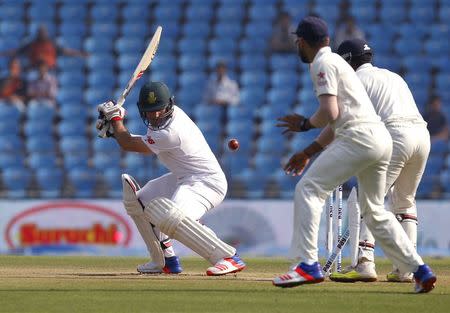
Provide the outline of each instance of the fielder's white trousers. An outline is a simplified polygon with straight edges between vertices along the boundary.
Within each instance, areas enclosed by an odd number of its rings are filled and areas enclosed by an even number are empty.
[[[393,150],[391,159],[388,167],[385,191],[386,195],[393,184],[394,187],[389,195],[389,209],[395,214],[407,214],[417,216],[417,211],[415,199],[416,192],[424,172],[430,149],[430,136],[425,123],[422,121],[407,121],[388,125],[388,130],[391,135],[393,142]],[[361,224],[360,241],[365,241],[373,245],[375,244],[375,239],[363,221]],[[360,250],[360,257],[364,257],[372,261],[374,260],[373,249],[363,250]],[[417,238],[409,238],[415,244]]]
[[[329,145],[313,163],[306,173],[296,185],[294,201],[293,235],[291,247],[291,257],[297,262],[304,262],[309,264],[318,261],[318,236],[321,214],[327,197],[338,185],[343,183],[353,176],[357,175],[359,187],[359,202],[361,209],[361,215],[365,218],[367,225],[372,232],[387,256],[393,260],[404,271],[415,271],[423,262],[392,213],[384,209],[384,193],[386,182],[386,172],[392,152],[392,140],[385,126],[381,123],[367,123],[357,127],[353,127],[336,134],[335,140]]]

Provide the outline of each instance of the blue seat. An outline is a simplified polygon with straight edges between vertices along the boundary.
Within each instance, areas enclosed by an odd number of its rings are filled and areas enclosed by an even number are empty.
[[[119,166],[115,166],[117,167],[112,167],[104,169],[102,173],[103,182],[105,183],[106,191],[108,197],[117,198],[122,198],[123,190],[121,176],[123,172],[121,167]]]
[[[199,88],[201,89],[205,88],[207,79],[206,75],[202,72],[193,71],[191,72],[184,72],[179,75],[179,84],[180,88],[184,88],[193,89]]]
[[[185,17],[189,20],[201,20],[210,21],[214,15],[214,11],[212,6],[212,2],[202,2],[201,4],[197,4],[191,3],[187,8],[185,12]]]
[[[225,62],[227,66],[227,71],[229,76],[233,78],[233,77],[232,73],[236,70],[237,64],[237,58],[236,58],[234,53],[232,52],[227,51],[225,52],[215,53],[210,55],[208,59],[208,66],[210,71],[213,71],[216,67],[218,62]]]
[[[295,102],[296,98],[296,90],[292,88],[288,88],[286,86],[282,87],[276,88],[271,88],[268,93],[268,101],[273,104],[279,104],[277,103],[282,102],[287,105],[291,105]]]
[[[82,58],[80,58],[68,56],[59,56],[57,60],[57,64],[58,70],[63,71],[76,71],[84,68],[86,60]],[[89,57],[88,60],[90,59]]]
[[[97,152],[108,153],[112,155],[115,154],[119,154],[120,156],[120,148],[116,140],[110,139],[96,139],[94,140],[93,141],[93,151],[97,153]]]
[[[95,38],[105,38],[103,37],[111,38],[111,40],[118,36],[119,31],[118,26],[116,23],[106,22],[100,22],[96,23],[93,23],[90,28],[90,35]],[[111,21],[110,17],[109,19],[108,17],[107,21]]]
[[[264,71],[266,68],[267,63],[267,59],[265,56],[261,55],[243,54],[239,59],[239,66],[242,72],[243,71]]]
[[[262,21],[258,22],[253,22],[249,23],[245,26],[244,33],[246,37],[252,37],[252,36],[267,40],[270,36],[272,32],[272,24],[267,22],[268,21]]]
[[[266,39],[262,38],[255,38],[249,37],[251,38],[245,38],[239,41],[239,50],[241,54],[241,58],[246,55],[251,56],[255,56],[255,53],[259,53],[263,57],[264,53],[268,47],[268,42]]]
[[[143,169],[147,167],[146,157],[142,154],[137,153],[133,153],[129,152],[131,153],[126,153],[123,162],[124,162],[124,166],[127,168]]]
[[[191,20],[186,22],[183,26],[182,31],[183,38],[198,39],[202,39],[204,40],[208,38],[212,29],[210,26],[208,21],[200,20]]]
[[[78,131],[79,136],[65,136],[60,139],[60,148],[62,152],[66,155],[68,154],[87,153],[89,148],[89,145],[86,137],[82,136],[81,137],[79,132]]]
[[[377,10],[375,7],[375,1],[363,2],[355,1],[357,2],[353,2],[351,7],[350,8],[350,12],[351,14],[355,19],[358,24],[359,25],[364,26],[364,24],[369,23],[373,23],[376,18]]]
[[[233,40],[237,41],[241,35],[243,31],[243,29],[240,23],[236,23],[234,24],[229,22],[231,21],[227,20],[221,23],[217,23],[214,28],[214,33],[215,37],[222,38],[229,38]]]
[[[8,102],[1,101],[0,104],[0,115],[4,121],[5,120],[11,121],[15,123],[18,123],[20,118],[21,118],[21,113],[19,109],[15,106],[7,103]]]
[[[68,177],[69,181],[74,188],[74,196],[82,198],[84,197],[88,198],[93,196],[94,194],[96,182],[96,175],[91,169],[79,167],[68,171]]]
[[[241,151],[238,152],[240,153],[226,153],[221,159],[221,163],[226,173],[229,173],[232,178],[235,173],[239,173],[243,171],[250,166],[247,157],[242,155]]]
[[[81,104],[83,101],[83,86],[78,86],[80,85],[75,84],[75,87],[69,87],[61,88],[58,92],[56,99],[58,103],[62,104],[68,102],[73,103],[77,103]]]
[[[236,182],[244,185],[245,194],[247,198],[253,199],[262,198],[264,194],[264,191],[266,183],[267,177],[257,171],[253,170],[247,168],[241,172],[234,174],[232,178],[233,184]]]
[[[74,21],[65,22],[63,21],[61,25],[59,27],[59,34],[65,37],[66,36],[78,36],[85,37],[87,33],[87,29],[85,24],[78,20],[72,20]]]
[[[112,94],[112,90],[104,89],[98,89],[98,87],[93,87],[95,88],[89,88],[85,91],[84,96],[84,101],[89,105],[95,105],[103,102],[111,98]]]
[[[264,157],[266,159],[262,159],[257,162],[255,158],[255,164],[256,168],[261,167],[259,166],[264,166],[264,163],[269,163],[266,165],[273,169],[277,169],[281,167],[280,162],[280,158],[283,153],[283,145],[278,141],[272,138],[263,136],[256,142],[257,152],[260,158]],[[274,147],[278,147],[275,150]]]
[[[268,85],[269,79],[269,78],[263,70],[259,71],[254,70],[256,71],[251,71],[243,72],[240,77],[240,83],[241,83],[243,87],[260,87],[264,88]]]
[[[120,10],[122,18],[125,22],[130,21],[130,22],[140,20],[148,20],[151,11],[147,3],[135,2],[137,3],[131,2],[129,3],[125,3],[124,7]]]
[[[121,158],[119,153],[111,154],[112,153],[97,151],[99,152],[95,152],[92,158],[92,163],[94,168],[101,173],[104,169],[109,168],[120,167]]]
[[[394,21],[399,24],[406,20],[407,11],[405,6],[396,4],[395,2],[383,1],[383,4],[381,8],[380,13],[379,15],[383,23],[384,22],[389,22],[387,23]]]
[[[142,38],[125,37],[121,37],[115,41],[115,51],[119,53],[120,54],[130,54],[143,52],[144,46],[144,42],[143,44]]]
[[[100,68],[114,68],[116,63],[115,59],[112,54],[113,53],[106,52],[104,53],[98,53],[91,56],[87,59],[87,67],[92,71],[94,71]]]
[[[64,154],[63,162],[64,168],[65,170],[69,170],[77,168],[86,168],[88,165],[89,158],[87,152],[80,152],[76,153],[70,153]]]
[[[178,49],[181,54],[186,53],[193,53],[204,54],[206,51],[206,44],[205,40],[198,38],[182,38],[178,43]]]
[[[249,14],[249,18],[254,21],[263,21],[269,24],[271,24],[270,22],[274,19],[277,13],[276,7],[271,3],[260,3],[256,4],[256,3],[250,7],[248,14]]]
[[[42,137],[33,136],[26,139],[26,146],[28,153],[32,154],[35,153],[53,153],[56,151],[55,148],[56,147],[55,140],[52,136],[48,136]]]
[[[272,70],[282,71],[285,70],[295,70],[297,69],[299,65],[299,61],[297,56],[293,55],[287,56],[285,55],[275,54],[271,56],[270,61],[270,66]]]
[[[223,37],[219,37],[221,38],[215,38],[211,40],[209,40],[208,45],[208,49],[211,54],[228,53],[235,53],[237,49],[237,42],[235,39],[231,38]]]
[[[39,120],[35,119],[37,120],[29,120],[24,126],[24,132],[25,136],[29,137],[34,136],[52,136],[53,132],[53,123],[50,123],[50,124],[46,121]]]
[[[30,184],[32,179],[31,174],[27,170],[19,168],[4,168],[2,174],[2,178],[3,184],[5,188],[6,194],[7,197],[16,198],[22,198],[26,197],[28,188]]]
[[[83,3],[65,3],[63,2],[59,10],[59,16],[62,20],[66,21],[71,20],[83,20],[86,18],[87,14],[87,6]]]
[[[265,103],[266,97],[266,91],[264,86],[260,86],[256,84],[254,85],[248,85],[243,87],[240,92],[240,103],[250,107],[255,108]]]
[[[165,83],[169,88],[172,91],[176,90],[178,79],[175,71],[173,70],[156,70],[152,67],[150,76],[153,81],[161,81]],[[183,59],[183,55],[180,59],[181,63]]]
[[[39,152],[35,152],[29,156],[27,160],[27,163],[31,169],[41,169],[46,168],[51,169],[56,167],[57,165],[57,160],[56,156],[54,152],[45,152],[41,153]]]
[[[151,65],[151,70],[154,71],[168,71],[175,72],[177,67],[177,59],[171,56],[163,56],[165,55],[159,56],[158,54],[158,57],[154,59]]]
[[[181,88],[177,93],[175,100],[177,104],[178,105],[188,114],[192,113],[193,108],[197,105],[202,102],[202,96],[203,90],[193,90],[186,88]]]
[[[414,89],[413,86],[425,87],[430,85],[431,81],[431,77],[429,74],[425,73],[414,72],[410,72],[406,74],[404,78],[405,80],[411,88],[412,89]]]
[[[428,57],[433,57],[431,58],[442,56],[447,56],[450,52],[450,45],[448,41],[449,40],[442,40],[442,38],[438,38],[440,39],[430,39],[425,42],[424,49]]]
[[[412,55],[408,55],[403,58],[402,59],[402,64],[403,66],[406,70],[408,72],[412,71],[417,72],[426,73],[428,74],[432,67],[431,61],[427,58],[423,58],[422,56]]]
[[[1,22],[0,23],[0,33],[3,35],[13,35],[17,37],[15,38],[22,38],[26,33],[26,28],[25,24],[21,22],[7,21],[3,21]]]
[[[27,119],[28,121],[35,120],[39,120],[43,122],[46,122],[51,125],[53,122],[54,118],[56,114],[56,109],[47,105],[43,103],[37,102],[32,102],[34,103],[30,103],[26,112]]]
[[[89,37],[84,41],[84,50],[92,55],[101,54],[109,54],[113,53],[114,41],[109,38],[105,38]]]
[[[24,19],[26,10],[25,11],[24,4],[26,3],[18,2],[2,2],[1,6],[0,7],[0,19],[3,21],[15,21],[22,20]]]
[[[24,148],[24,144],[22,139],[19,135],[19,131],[18,130],[14,131],[12,131],[9,127],[7,128],[1,132],[0,139],[0,153],[8,153],[23,152]],[[0,123],[4,125],[8,125],[7,121],[4,123]],[[16,125],[14,122],[12,125]]]
[[[20,168],[24,166],[24,158],[23,154],[19,153],[16,151],[12,153],[6,152],[0,153],[0,169],[5,170],[3,169],[10,168]]]
[[[114,73],[112,69],[108,69],[104,71],[92,72],[88,75],[88,86],[92,88],[107,88],[112,89],[115,87],[116,83],[116,78]]]
[[[217,8],[216,14],[217,18],[218,18],[219,22],[225,22],[236,21],[238,24],[244,18],[245,14],[245,8],[243,7],[244,3],[228,4],[229,3],[221,5]]]
[[[114,21],[117,19],[118,15],[118,10],[114,3],[104,4],[94,3],[93,7],[90,9],[90,13],[91,19],[95,21],[95,20],[99,21],[103,20],[104,21]]]
[[[138,135],[141,135],[146,134],[147,130],[147,129],[146,125],[141,121],[143,120],[129,120],[126,122],[126,126],[130,133]]]
[[[50,21],[54,20],[56,13],[55,6],[50,5],[46,5],[42,3],[38,2],[35,2],[31,4],[31,5],[28,9],[27,14],[28,12],[28,18],[33,21],[37,21],[41,22]]]
[[[75,88],[79,88],[80,90],[84,88],[86,81],[86,76],[83,72],[73,71],[69,71],[67,72],[62,72],[58,75],[57,80],[58,78],[59,88],[58,93],[59,93],[63,90]]]
[[[197,55],[193,56],[189,55],[181,55],[179,58],[179,66],[182,71],[194,71],[202,73],[207,70],[207,61],[205,57]]]
[[[443,140],[436,140],[431,144],[431,148],[430,152],[431,158],[430,163],[435,159],[434,156],[435,156],[438,158],[440,158],[447,153],[447,142]],[[436,163],[441,164],[442,162],[438,161],[440,162],[436,162]]]
[[[428,24],[434,22],[435,18],[434,6],[427,3],[415,3],[410,7],[409,14],[409,20],[412,21],[417,24],[418,23],[423,25]]]
[[[282,87],[289,85],[296,86],[298,81],[298,75],[296,71],[282,70],[279,71],[273,72],[272,73],[270,78],[271,82],[271,86],[275,88]]]
[[[159,4],[154,10],[154,16],[159,17],[157,18],[161,21],[168,20],[174,20],[176,21],[180,19],[182,11],[180,5],[171,1],[170,3],[159,3]]]
[[[143,20],[137,19],[139,20],[131,20],[122,24],[120,27],[120,32],[121,36],[125,38],[136,39],[141,39],[141,45],[143,46],[142,38],[146,38],[150,36],[150,29],[147,23],[145,22],[148,20]]]
[[[40,197],[47,198],[57,198],[61,197],[63,183],[64,181],[64,177],[63,173],[61,169],[56,167],[51,168],[37,168],[35,171],[35,176],[37,184],[39,188],[40,193]]]

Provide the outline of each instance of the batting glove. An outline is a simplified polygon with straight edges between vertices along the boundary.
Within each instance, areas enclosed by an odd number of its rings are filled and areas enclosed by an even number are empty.
[[[123,119],[125,115],[125,110],[122,106],[118,106],[112,101],[108,101],[98,105],[98,107],[97,108],[101,116],[103,115],[107,121],[114,121],[123,120]]]
[[[108,121],[104,118],[99,118],[96,123],[97,133],[98,137],[103,138],[115,137],[114,136],[114,129],[110,121]]]

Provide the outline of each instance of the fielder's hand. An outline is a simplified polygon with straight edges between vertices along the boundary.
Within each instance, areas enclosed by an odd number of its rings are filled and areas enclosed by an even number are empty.
[[[309,122],[308,118],[305,117],[301,115],[297,114],[294,113],[277,119],[281,123],[277,123],[275,127],[283,127],[287,128],[281,134],[285,134],[289,132],[303,132],[308,130],[313,127],[312,126]]]
[[[298,176],[302,174],[310,159],[310,157],[302,151],[293,155],[285,166],[284,169],[287,175],[291,174],[293,176]]]
[[[114,121],[123,120],[123,119],[125,115],[125,109],[122,107],[118,106],[112,101],[107,101],[97,106],[98,112],[99,110],[100,115],[103,115],[107,121]]]

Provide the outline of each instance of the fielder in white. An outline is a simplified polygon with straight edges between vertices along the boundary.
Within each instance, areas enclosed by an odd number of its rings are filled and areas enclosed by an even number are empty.
[[[428,266],[424,263],[393,214],[384,209],[384,193],[386,182],[386,172],[392,152],[392,141],[389,133],[377,115],[363,85],[359,80],[354,70],[337,54],[330,52],[327,24],[320,18],[308,16],[300,22],[296,32],[299,55],[304,63],[310,63],[310,71],[319,104],[318,110],[309,118],[296,114],[288,115],[279,119],[278,127],[286,127],[285,132],[295,131],[300,132],[316,127],[324,129],[313,143],[305,149],[293,155],[284,168],[287,174],[301,175],[311,156],[326,148],[317,158],[296,186],[294,201],[294,221],[291,255],[296,264],[285,274],[273,279],[273,285],[281,287],[291,287],[303,284],[323,282],[324,278],[318,259],[318,234],[321,215],[327,197],[336,187],[355,175],[358,179],[361,214],[387,256],[396,263],[402,272],[413,272],[416,280],[415,292],[428,292],[434,288],[436,277]]]
[[[430,137],[427,126],[418,109],[411,92],[406,83],[400,76],[386,69],[378,68],[372,65],[373,52],[367,43],[360,39],[351,39],[343,42],[339,47],[337,53],[343,57],[352,67],[365,88],[377,113],[381,118],[392,137],[393,143],[393,152],[388,168],[385,189],[385,193],[389,193],[390,210],[394,213],[412,243],[416,248],[417,236],[417,210],[415,200],[415,195],[426,165],[430,149]],[[340,273],[331,273],[330,280],[352,282],[357,281],[375,281],[377,277],[374,261],[375,238],[365,224],[363,219],[361,226],[358,263],[355,268],[349,267]],[[394,270],[386,276],[388,281],[401,282],[411,282],[413,278],[412,272],[401,272],[394,264]]]
[[[245,264],[236,253],[236,249],[220,240],[212,230],[197,222],[205,213],[222,202],[227,192],[227,183],[225,175],[200,130],[186,114],[176,105],[167,86],[160,82],[150,82],[141,88],[137,105],[142,118],[148,129],[145,136],[131,135],[123,124],[125,110],[111,101],[100,104],[97,108],[107,121],[103,127],[113,127],[113,135],[123,150],[147,154],[155,154],[158,158],[171,172],[148,182],[141,188],[131,176],[126,174],[122,174],[123,190],[123,200],[126,211],[135,223],[148,249],[152,260],[145,264],[138,266],[137,270],[142,273],[160,273],[177,274],[183,271],[172,246],[170,238],[176,239],[209,261],[213,265],[207,269],[207,275],[216,276],[240,271],[245,268]]]

